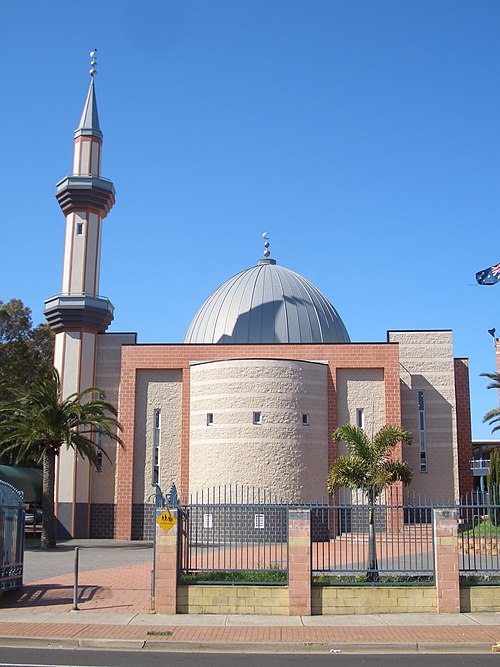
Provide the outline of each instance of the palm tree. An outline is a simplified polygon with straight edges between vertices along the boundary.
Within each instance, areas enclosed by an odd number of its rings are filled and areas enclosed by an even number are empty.
[[[22,460],[28,453],[43,465],[42,500],[42,525],[41,548],[52,548],[56,546],[56,524],[54,510],[55,462],[62,446],[73,449],[82,457],[95,464],[98,462],[98,451],[95,442],[95,435],[98,431],[121,445],[121,440],[116,432],[122,428],[116,418],[117,414],[116,409],[104,399],[101,391],[93,387],[71,395],[65,399],[61,399],[61,382],[57,370],[53,369],[49,377],[33,383],[24,396],[8,404],[0,404],[0,446],[15,452],[17,460]]]
[[[492,409],[485,414],[483,418],[483,423],[487,422],[493,426],[492,433],[496,431],[500,430],[500,424],[497,422],[500,422],[500,406]],[[486,377],[493,381],[487,386],[487,389],[495,389],[500,390],[500,375],[497,373],[483,373],[480,375]]]
[[[327,488],[330,494],[336,489],[343,487],[354,489],[362,489],[367,495],[369,510],[369,544],[367,581],[379,581],[376,545],[374,514],[375,504],[382,491],[395,482],[400,481],[407,486],[413,477],[408,463],[392,459],[391,457],[396,446],[400,441],[410,445],[412,441],[411,434],[399,427],[386,425],[379,430],[370,441],[363,428],[348,424],[337,428],[333,434],[333,439],[338,442],[345,441],[349,453],[338,458],[331,466],[327,482]]]

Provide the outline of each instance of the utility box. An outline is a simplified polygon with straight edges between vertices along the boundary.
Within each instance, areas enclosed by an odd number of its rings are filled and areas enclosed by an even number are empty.
[[[23,494],[6,482],[0,480],[0,591],[22,587],[23,573],[24,545],[25,516]]]

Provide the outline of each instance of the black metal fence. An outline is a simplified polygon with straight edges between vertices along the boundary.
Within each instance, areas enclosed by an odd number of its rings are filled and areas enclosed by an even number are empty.
[[[461,499],[461,503],[458,507],[460,514],[459,545],[459,567],[461,576],[473,582],[488,583],[500,583],[496,581],[500,576],[500,494],[490,490],[490,493],[475,493]]]
[[[397,584],[434,583],[433,510],[437,508],[454,508],[459,510],[459,526],[458,545],[460,574],[472,580],[500,583],[500,506],[486,495],[465,496],[459,505],[444,500],[432,503],[396,488],[388,490],[372,506],[363,490],[342,490],[335,497],[313,503],[281,503],[269,493],[235,487],[222,487],[191,496],[189,503],[179,504],[180,525],[179,566],[181,580],[207,582],[244,580],[250,582],[286,583],[288,566],[288,513],[291,508],[309,509],[311,521],[311,551],[313,582],[319,585],[334,585],[370,583]]]
[[[288,505],[278,502],[274,495],[254,489],[235,486],[227,486],[192,495],[190,503],[180,507],[180,579],[188,577],[201,581],[240,579],[253,583],[286,583],[288,560]]]

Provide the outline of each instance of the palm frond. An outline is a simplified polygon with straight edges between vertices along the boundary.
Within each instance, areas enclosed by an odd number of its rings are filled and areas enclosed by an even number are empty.
[[[333,439],[338,442],[344,441],[350,454],[357,455],[363,458],[369,457],[370,453],[370,442],[364,430],[356,426],[349,424],[338,426],[333,435]]]
[[[381,458],[386,458],[390,456],[398,443],[401,442],[410,445],[412,444],[412,438],[411,434],[400,427],[388,425],[385,425],[378,431],[373,440],[373,446],[377,454]]]
[[[327,482],[327,488],[331,494],[335,489],[343,487],[357,488],[366,484],[368,469],[365,460],[354,454],[350,454],[339,457],[330,468],[329,475]]]
[[[400,441],[411,446],[412,442],[412,435],[400,427],[387,425],[381,428],[371,441],[362,428],[348,424],[338,427],[332,437],[337,441],[345,441],[349,453],[336,459],[330,468],[327,483],[327,489],[331,493],[339,487],[359,488],[364,487],[372,504],[382,491],[396,481],[401,481],[405,484],[409,484],[413,474],[407,463],[391,459],[396,446]]]
[[[60,377],[54,368],[50,376],[31,385],[24,395],[8,404],[0,404],[0,446],[17,454],[17,460],[21,460],[27,452],[34,458],[43,462],[43,492],[44,522],[42,528],[42,541],[50,545],[55,544],[55,524],[53,520],[54,498],[54,475],[55,457],[63,445],[76,451],[78,455],[97,465],[98,459],[97,434],[101,433],[113,442],[123,444],[118,434],[122,427],[116,419],[117,413],[116,408],[102,398],[103,394],[98,388],[92,387],[62,399]],[[109,459],[107,452],[102,448],[102,453]],[[45,516],[47,512],[52,515],[46,521]]]
[[[500,389],[500,374],[496,373],[481,373],[480,376],[486,377],[493,381],[488,385],[487,384],[487,389]]]
[[[410,484],[413,473],[407,462],[406,462],[392,460],[385,463],[381,468],[385,473],[387,481],[386,485],[401,481],[405,486]]]

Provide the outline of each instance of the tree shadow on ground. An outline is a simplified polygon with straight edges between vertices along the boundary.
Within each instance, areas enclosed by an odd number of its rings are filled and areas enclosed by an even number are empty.
[[[60,606],[73,604],[73,586],[69,586],[49,584],[41,585],[26,585],[18,590],[7,591],[0,596],[0,608],[28,608]],[[103,593],[105,598],[106,589],[100,586],[79,586],[78,593],[78,603],[83,604],[93,600],[98,593],[100,598]]]

